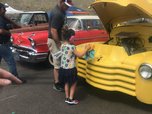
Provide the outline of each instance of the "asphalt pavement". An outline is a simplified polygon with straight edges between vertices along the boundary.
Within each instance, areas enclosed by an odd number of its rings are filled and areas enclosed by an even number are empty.
[[[152,112],[152,105],[148,105],[140,102],[134,97],[118,92],[112,92],[101,90],[98,89],[93,87],[86,83],[84,79],[80,78],[79,78],[78,82],[78,86],[75,97],[81,102],[77,105],[72,105],[74,106],[67,105],[64,101],[65,95],[64,97],[64,92],[58,92],[54,90],[53,90],[52,86],[53,82],[53,68],[46,64],[47,63],[31,64],[23,62],[17,62],[17,66],[18,70],[20,76],[25,78],[28,82],[26,84],[18,85],[10,85],[5,87],[1,87],[0,90],[0,114],[137,114],[151,114]],[[7,66],[3,60],[0,66],[1,67],[7,70]]]

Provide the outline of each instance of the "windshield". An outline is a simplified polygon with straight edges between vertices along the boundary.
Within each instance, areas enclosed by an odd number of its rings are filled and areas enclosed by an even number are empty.
[[[48,19],[46,13],[24,13],[20,15],[17,21],[18,24],[23,25],[35,24],[36,25],[42,23],[47,23],[48,21]]]
[[[17,22],[18,23],[22,25],[27,25],[31,19],[32,18],[32,14],[21,14],[18,19]]]
[[[82,26],[79,20],[74,18],[68,18],[67,20],[67,24],[70,29],[77,30],[82,30]]]
[[[80,20],[75,18],[68,18],[67,21],[68,27],[74,30],[86,30],[99,29],[103,29],[102,23],[101,23],[99,19],[84,19]]]
[[[84,19],[82,20],[83,26],[83,27],[85,30],[90,29],[103,29],[102,25],[99,19]]]

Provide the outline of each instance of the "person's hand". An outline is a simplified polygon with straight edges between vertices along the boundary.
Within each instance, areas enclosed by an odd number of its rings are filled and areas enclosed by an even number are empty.
[[[11,25],[12,23],[12,27],[15,28],[20,28],[22,27],[15,22],[5,15],[4,17],[6,21],[7,20]]]
[[[87,51],[91,49],[91,48],[90,44],[86,44],[85,47],[85,48]]]
[[[69,29],[68,26],[69,25],[64,25],[62,28],[62,34],[65,34],[65,30],[66,31]]]
[[[94,45],[92,44],[86,44],[85,47],[86,50],[89,51],[94,49]]]
[[[62,29],[67,31],[69,29],[68,25],[64,25]]]
[[[88,50],[94,50],[94,46],[95,48],[94,44],[90,44],[91,48]]]
[[[56,44],[59,49],[61,46],[61,42],[57,42]]]

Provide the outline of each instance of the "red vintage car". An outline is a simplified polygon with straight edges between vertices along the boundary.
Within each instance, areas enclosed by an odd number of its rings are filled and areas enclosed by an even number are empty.
[[[20,29],[16,29],[12,30],[12,43],[13,41],[12,51],[14,54],[16,60],[20,60],[34,63],[41,62],[48,60],[49,54],[48,45],[47,47],[48,29],[48,25],[47,23],[43,24],[36,23],[36,27],[35,24],[34,24],[27,27],[24,27]],[[74,30],[75,30],[75,36],[71,37],[71,43],[77,45],[88,42],[95,42],[99,41],[103,42],[107,41],[108,37],[108,35],[104,29],[102,24],[97,16],[86,15],[83,15],[79,16],[68,16],[67,18],[67,22],[68,26]]]
[[[74,36],[70,39],[71,43],[72,43],[76,45],[83,44],[81,43],[94,42],[100,41],[102,42],[106,41],[108,37],[107,32],[105,31],[103,26],[101,22],[98,17],[99,16],[89,15],[80,15],[78,16],[69,16],[67,17],[67,21],[69,28],[73,29],[75,32],[75,36]]]

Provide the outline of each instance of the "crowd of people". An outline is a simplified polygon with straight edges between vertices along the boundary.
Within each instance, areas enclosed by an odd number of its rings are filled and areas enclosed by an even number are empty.
[[[77,72],[75,60],[76,57],[81,57],[85,55],[87,51],[91,49],[90,45],[86,45],[85,49],[83,51],[79,52],[73,44],[70,44],[69,40],[71,36],[75,35],[75,32],[67,27],[66,24],[66,10],[73,5],[71,0],[58,0],[57,5],[51,10],[49,19],[48,40],[47,44],[51,54],[53,55],[57,53],[60,52],[60,57],[56,58],[53,56],[53,62],[54,68],[53,72],[54,80],[53,89],[57,90],[58,91],[65,91],[65,101],[67,104],[74,105],[79,103],[79,101],[74,99],[74,95],[76,90],[77,80]],[[9,69],[9,72],[1,68],[0,69],[0,85],[3,86],[8,85],[14,82],[17,84],[21,84],[26,82],[26,80],[22,78],[18,75],[16,66],[11,49],[10,48],[11,45],[10,40],[11,34],[9,30],[10,28],[9,24],[14,25],[10,27],[16,28],[21,27],[6,17],[5,15],[6,9],[5,11],[6,6],[4,4],[0,3],[0,60],[3,58],[7,64]]]

